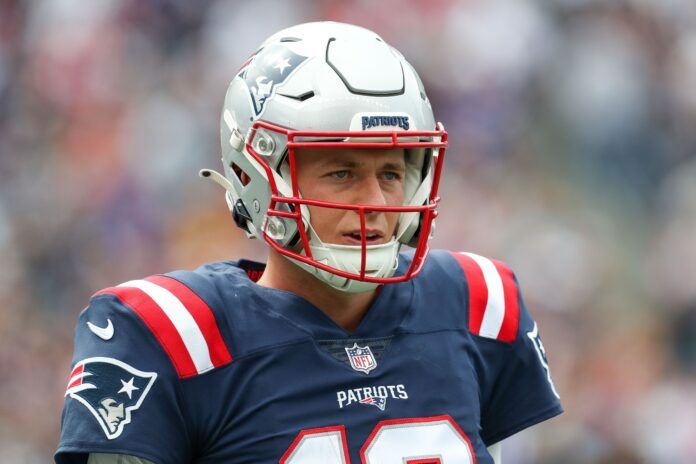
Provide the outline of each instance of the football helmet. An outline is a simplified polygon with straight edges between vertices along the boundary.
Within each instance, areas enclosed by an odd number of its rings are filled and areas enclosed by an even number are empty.
[[[316,22],[291,27],[273,35],[245,62],[228,87],[221,116],[221,139],[224,176],[206,168],[199,173],[214,180],[226,189],[225,197],[235,222],[248,236],[263,240],[275,250],[332,287],[349,292],[370,291],[380,284],[405,281],[418,274],[425,260],[439,200],[437,192],[448,135],[440,123],[435,124],[431,106],[417,73],[401,54],[373,32],[357,26],[332,22]],[[398,206],[383,206],[337,203],[322,199],[304,198],[297,184],[295,149],[328,148],[405,148],[406,172],[404,179],[405,203]],[[312,227],[309,206],[350,210],[359,215],[361,230],[361,246],[323,243]],[[396,234],[386,244],[367,245],[366,214],[378,211],[399,213]],[[415,248],[413,260],[404,275],[395,275],[399,250],[402,243]]]

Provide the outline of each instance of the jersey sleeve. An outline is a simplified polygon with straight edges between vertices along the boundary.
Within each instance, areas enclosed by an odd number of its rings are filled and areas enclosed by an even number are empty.
[[[143,316],[156,310],[153,303],[145,293],[135,288],[112,287],[93,296],[88,307],[80,314],[74,334],[74,353],[65,393],[60,442],[55,458],[57,464],[87,463],[89,453],[115,453],[139,457],[157,464],[171,464],[189,462],[190,456],[188,433],[180,395],[179,376],[168,354],[177,343],[155,335],[162,332],[153,318]],[[170,345],[168,349],[162,342]]]
[[[481,437],[486,445],[494,444],[524,429],[555,416],[563,412],[559,396],[552,379],[546,353],[539,334],[539,328],[526,307],[515,275],[504,263],[469,253],[454,253],[465,275],[468,325],[477,354],[475,363],[480,387],[481,409]]]

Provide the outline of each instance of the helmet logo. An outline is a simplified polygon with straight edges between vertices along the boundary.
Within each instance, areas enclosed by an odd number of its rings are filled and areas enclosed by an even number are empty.
[[[373,127],[385,126],[394,127],[399,127],[405,130],[409,130],[410,125],[408,116],[374,115],[376,116],[362,116],[361,120],[362,124],[362,131]]]
[[[266,103],[275,93],[276,88],[284,83],[288,78],[300,65],[306,61],[307,57],[296,54],[283,44],[273,44],[257,52],[251,59],[248,64],[244,66],[238,76],[243,79],[249,90],[250,101],[255,119],[259,118],[264,111]]]

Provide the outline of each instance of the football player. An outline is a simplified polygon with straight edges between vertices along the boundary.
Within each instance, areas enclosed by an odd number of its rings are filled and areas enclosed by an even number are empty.
[[[562,412],[536,324],[525,307],[514,275],[505,264],[475,254],[429,250],[447,141],[443,125],[437,124],[419,76],[402,55],[373,32],[347,24],[324,22],[295,26],[273,35],[249,58],[229,84],[220,121],[224,175],[205,169],[200,174],[222,185],[234,222],[251,238],[262,240],[270,247],[266,265],[242,259],[207,264],[194,271],[177,271],[127,282],[96,292],[77,324],[73,365],[66,390],[61,439],[55,462],[102,464],[130,463],[341,464],[434,464],[501,463],[500,441]]]

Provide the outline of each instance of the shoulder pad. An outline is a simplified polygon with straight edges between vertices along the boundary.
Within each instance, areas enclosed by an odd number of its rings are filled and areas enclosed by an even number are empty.
[[[468,287],[469,329],[472,333],[484,337],[511,343],[516,340],[519,323],[519,298],[517,284],[513,273],[508,266],[498,260],[492,260],[476,254],[461,252],[451,252],[453,256],[460,265],[465,275]]]
[[[172,277],[157,275],[138,280],[133,280],[97,292],[94,296],[107,294],[114,295],[127,307],[136,313],[153,334],[169,357],[180,378],[186,378],[198,375],[231,362],[232,358],[220,332],[215,316],[209,305],[187,286]]]

